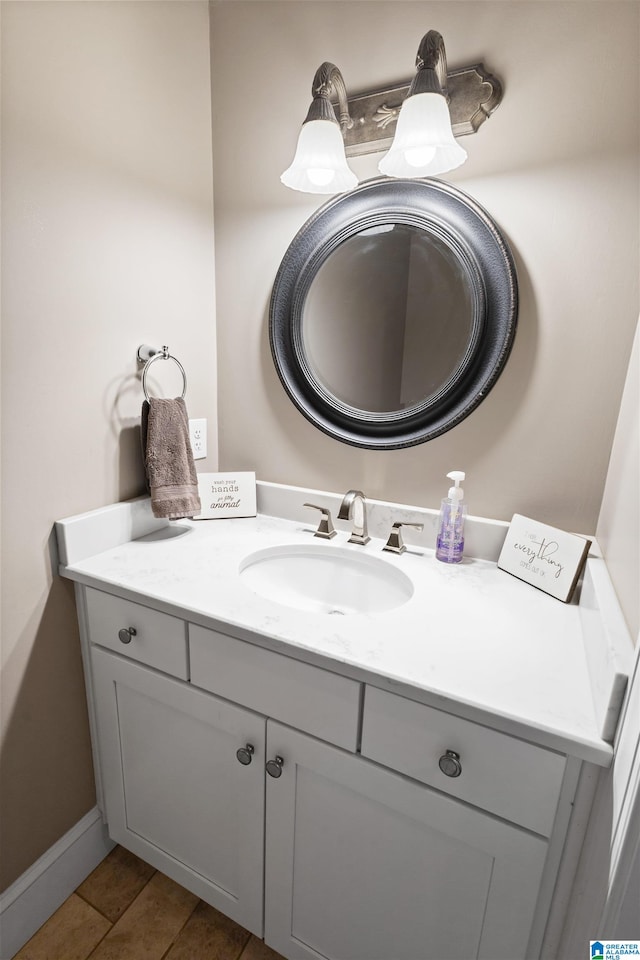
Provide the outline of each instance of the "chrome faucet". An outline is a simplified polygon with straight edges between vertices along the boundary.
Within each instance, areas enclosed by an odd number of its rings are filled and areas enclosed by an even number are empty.
[[[364,545],[368,543],[370,539],[367,529],[367,523],[365,497],[361,491],[355,490],[349,490],[344,497],[337,515],[338,519],[348,520],[352,520],[352,531],[350,536],[348,542]]]

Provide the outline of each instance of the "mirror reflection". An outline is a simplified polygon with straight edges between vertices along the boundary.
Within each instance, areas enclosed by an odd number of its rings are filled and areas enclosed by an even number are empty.
[[[435,399],[462,374],[471,353],[475,326],[473,289],[463,259],[435,234],[409,224],[389,222],[364,229],[345,240],[324,260],[309,288],[302,313],[301,332],[305,362],[319,385],[340,402],[361,411],[381,414],[399,412]]]

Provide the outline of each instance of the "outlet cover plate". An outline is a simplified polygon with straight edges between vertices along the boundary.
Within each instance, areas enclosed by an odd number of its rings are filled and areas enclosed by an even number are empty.
[[[204,459],[207,455],[207,421],[205,417],[198,419],[189,419],[189,434],[194,460]]]

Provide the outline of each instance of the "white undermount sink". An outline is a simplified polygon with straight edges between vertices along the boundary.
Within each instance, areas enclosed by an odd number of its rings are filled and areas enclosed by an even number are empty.
[[[314,545],[286,545],[263,549],[250,554],[241,562],[239,570],[243,583],[257,594],[282,605],[309,612],[340,615],[381,613],[399,607],[408,601],[413,593],[413,583],[407,575],[383,559],[332,546]]]

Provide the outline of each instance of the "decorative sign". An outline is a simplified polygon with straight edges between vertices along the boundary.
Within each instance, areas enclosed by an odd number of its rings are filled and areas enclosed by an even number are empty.
[[[570,600],[587,557],[591,541],[519,515],[514,514],[498,562],[499,568],[565,602]]]
[[[198,473],[198,490],[201,503],[201,512],[194,516],[194,520],[222,518],[245,517],[256,516],[256,478],[254,472],[231,472],[227,473]]]

